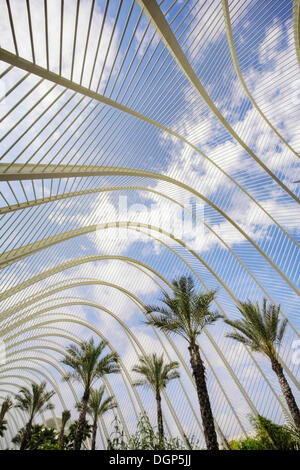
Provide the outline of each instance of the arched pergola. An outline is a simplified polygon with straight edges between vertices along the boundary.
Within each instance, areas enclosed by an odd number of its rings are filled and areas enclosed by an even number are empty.
[[[204,446],[201,418],[186,345],[178,338],[168,336],[145,324],[145,304],[157,302],[161,291],[170,292],[173,279],[183,274],[192,276],[199,290],[217,289],[216,308],[226,318],[238,318],[240,302],[248,299],[279,304],[281,317],[289,322],[279,356],[295,397],[299,400],[299,365],[293,354],[299,335],[299,270],[300,260],[299,161],[300,149],[299,130],[300,0],[278,0],[247,2],[240,0],[54,0],[3,0],[1,6],[0,88],[1,132],[0,171],[0,337],[6,353],[0,364],[0,398],[17,393],[19,387],[45,380],[56,392],[56,407],[52,418],[57,419],[64,408],[73,408],[82,390],[70,383],[63,395],[59,385],[65,372],[61,360],[67,345],[93,336],[107,340],[110,349],[121,354],[121,375],[103,379],[109,392],[117,397],[117,414],[128,437],[134,429],[140,413],[146,411],[155,425],[155,411],[145,391],[134,388],[131,368],[140,356],[157,349],[180,364],[181,377],[163,393],[163,411],[167,433],[184,441],[193,436]],[[225,446],[232,437],[248,435],[248,413],[261,414],[281,424],[286,413],[285,402],[270,366],[259,355],[225,337],[230,328],[220,321],[199,338],[199,347],[207,369],[207,380],[219,443]],[[14,407],[8,413],[8,429],[0,444],[4,448],[10,447],[12,439],[27,418]],[[104,448],[112,431],[111,415],[100,419],[98,447]]]

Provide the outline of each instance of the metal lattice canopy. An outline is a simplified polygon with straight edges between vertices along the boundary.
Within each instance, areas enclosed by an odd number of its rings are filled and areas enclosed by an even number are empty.
[[[287,335],[279,354],[295,396],[299,398],[299,362],[296,349],[299,345],[299,255],[300,213],[298,205],[300,164],[300,75],[299,0],[160,0],[0,0],[1,45],[1,155],[0,170],[1,256],[1,337],[0,396],[17,392],[20,386],[44,380],[56,391],[54,419],[65,408],[72,408],[82,390],[62,381],[65,370],[60,361],[67,344],[93,336],[108,339],[111,350],[117,350],[121,357],[121,374],[107,377],[104,382],[119,402],[117,413],[127,434],[134,431],[138,414],[145,408],[151,420],[156,416],[152,395],[132,386],[132,368],[140,354],[157,350],[180,363],[181,379],[170,384],[163,396],[163,409],[167,431],[173,436],[193,435],[204,446],[200,416],[186,345],[180,339],[169,337],[144,324],[144,305],[158,299],[161,290],[169,290],[173,278],[191,273],[199,290],[217,289],[216,309],[229,318],[238,318],[237,302],[248,299],[261,301],[263,297],[281,306],[281,316],[288,319]],[[208,385],[219,441],[246,434],[249,428],[248,415],[258,412],[277,422],[283,422],[285,402],[267,361],[226,337],[229,327],[221,321],[201,335],[200,350],[206,364]],[[26,418],[15,408],[9,412],[9,429],[1,446],[6,447]],[[112,413],[101,421],[99,445],[104,447],[111,429]]]

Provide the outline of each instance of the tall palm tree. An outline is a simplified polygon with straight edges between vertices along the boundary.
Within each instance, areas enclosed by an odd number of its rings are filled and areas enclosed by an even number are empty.
[[[292,417],[297,428],[300,429],[300,412],[290,387],[283,372],[283,368],[279,359],[278,350],[281,344],[287,324],[287,320],[280,321],[279,317],[280,311],[280,307],[272,304],[267,305],[267,300],[263,299],[262,309],[261,311],[258,302],[254,303],[250,301],[241,303],[238,309],[244,318],[233,321],[229,320],[224,321],[239,331],[227,334],[226,336],[246,345],[252,350],[265,354],[270,359],[272,369],[276,374],[283,394],[285,398]]]
[[[163,421],[161,403],[161,391],[167,386],[168,382],[179,377],[178,366],[178,362],[164,363],[163,354],[159,357],[154,353],[153,355],[139,356],[139,364],[134,366],[132,371],[144,376],[133,384],[136,386],[149,386],[153,391],[155,395],[157,406],[157,418],[159,438],[159,448],[163,447],[164,436]]]
[[[71,413],[70,410],[63,410],[62,414],[61,425],[59,434],[58,439],[58,445],[61,450],[63,448],[64,436],[65,431],[65,427],[67,423],[71,417]]]
[[[107,374],[119,372],[118,356],[116,353],[102,354],[108,343],[106,341],[102,341],[96,346],[92,337],[89,341],[84,341],[78,346],[72,344],[67,348],[67,352],[62,362],[73,370],[64,378],[67,380],[74,380],[83,384],[84,392],[82,397],[76,436],[74,442],[74,450],[80,450],[83,437],[83,433],[90,393],[93,383],[98,379]]]
[[[221,315],[209,309],[215,297],[215,291],[210,291],[206,293],[195,292],[193,279],[189,276],[187,277],[183,276],[178,280],[172,281],[173,292],[173,296],[163,292],[162,302],[163,306],[146,306],[146,313],[151,314],[151,318],[146,322],[166,332],[182,336],[188,343],[188,348],[190,355],[190,362],[195,381],[200,408],[206,445],[208,450],[218,450],[218,443],[210,401],[206,383],[205,366],[200,355],[199,348],[196,342],[198,336],[202,332],[203,328],[215,322]],[[154,316],[154,312],[159,313]]]
[[[87,412],[91,417],[93,421],[92,428],[92,445],[91,450],[95,450],[96,442],[97,426],[99,417],[106,413],[108,411],[116,407],[117,405],[115,401],[113,396],[110,396],[105,399],[103,397],[105,390],[105,386],[103,385],[97,390],[91,389],[90,397],[88,405]]]
[[[26,425],[24,434],[21,443],[20,450],[24,450],[30,441],[32,429],[32,424],[35,417],[38,413],[42,413],[46,411],[54,408],[52,404],[49,401],[55,393],[54,391],[47,392],[45,389],[46,387],[46,382],[42,382],[40,385],[32,383],[31,385],[31,389],[24,387],[20,389],[18,394],[16,394],[15,398],[17,402],[15,407],[20,409],[28,413],[29,419]]]

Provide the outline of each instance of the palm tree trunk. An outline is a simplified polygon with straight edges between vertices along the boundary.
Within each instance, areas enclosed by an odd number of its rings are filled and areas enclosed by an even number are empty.
[[[81,407],[78,422],[78,426],[75,439],[74,441],[73,450],[80,450],[81,448],[83,437],[84,427],[86,419],[86,416],[89,398],[90,392],[89,388],[86,388],[81,402]]]
[[[26,425],[24,434],[23,438],[21,442],[20,449],[21,451],[25,450],[29,442],[31,437],[32,423],[32,418],[30,418],[30,419]]]
[[[8,409],[6,405],[4,404],[6,403],[3,403],[1,408],[0,415],[0,422],[1,424],[4,420],[5,415]]]
[[[272,369],[277,375],[282,392],[286,400],[289,409],[295,424],[298,429],[300,429],[300,412],[294,397],[291,389],[286,379],[284,374],[283,369],[279,361],[275,357],[271,359]]]
[[[91,450],[95,450],[96,442],[97,426],[97,417],[96,415],[93,422],[92,435],[92,443]]]
[[[65,425],[67,424],[63,421],[61,425],[60,431],[58,439],[58,446],[60,450],[62,450],[64,441],[64,437]]]
[[[158,431],[159,437],[159,448],[162,449],[163,445],[164,436],[163,421],[161,403],[161,398],[159,390],[157,391],[156,392],[157,412]]]
[[[190,357],[190,361],[193,373],[195,379],[202,420],[204,434],[207,450],[219,450],[218,442],[214,424],[214,420],[212,412],[206,383],[205,372],[205,368],[199,352],[199,347],[195,342],[191,342],[189,346]]]

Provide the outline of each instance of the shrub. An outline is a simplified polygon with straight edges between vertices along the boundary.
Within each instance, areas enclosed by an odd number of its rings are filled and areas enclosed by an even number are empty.
[[[299,433],[295,432],[287,426],[276,424],[262,416],[258,415],[255,417],[251,417],[249,419],[255,430],[255,437],[248,437],[245,439],[239,441],[235,440],[229,442],[231,450],[300,450],[300,444]]]
[[[168,437],[164,436],[163,445],[160,447],[158,434],[154,429],[151,424],[147,415],[145,413],[140,415],[137,425],[136,432],[127,438],[119,420],[116,416],[113,421],[114,431],[112,432],[108,441],[108,450],[159,450],[157,449],[171,450],[196,449],[198,444],[193,437],[189,440],[185,435],[185,442],[176,437],[177,438]]]

